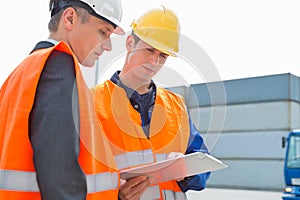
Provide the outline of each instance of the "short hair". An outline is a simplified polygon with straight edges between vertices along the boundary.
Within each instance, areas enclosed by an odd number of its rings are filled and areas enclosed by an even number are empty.
[[[133,37],[135,41],[135,46],[137,44],[139,40],[142,40],[134,33],[133,29],[131,33],[131,34]]]
[[[52,16],[48,24],[48,28],[50,32],[56,32],[58,28],[58,27],[62,14],[66,8],[64,9],[62,9]],[[89,14],[87,10],[83,8],[76,6],[69,6],[73,8],[74,8],[78,15],[79,15],[81,22],[82,23],[84,23],[88,21]],[[56,3],[61,0],[50,0],[49,7],[50,10],[52,10],[52,8],[53,4],[57,4]]]

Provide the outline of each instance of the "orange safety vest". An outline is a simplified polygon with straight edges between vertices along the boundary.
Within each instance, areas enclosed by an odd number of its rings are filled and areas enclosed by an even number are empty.
[[[156,98],[150,123],[149,140],[146,136],[142,128],[140,114],[133,108],[128,99],[125,90],[117,86],[112,81],[107,81],[91,89],[95,104],[95,111],[98,118],[101,122],[106,135],[111,143],[111,147],[114,153],[117,164],[119,169],[124,169],[140,165],[147,164],[167,159],[167,155],[171,152],[180,152],[185,153],[187,147],[189,136],[189,125],[188,116],[183,99],[177,95],[157,86]],[[176,181],[171,181],[156,185],[152,185],[146,190],[141,199],[163,199],[167,200],[178,199],[186,199],[185,194],[180,189]]]
[[[53,47],[36,51],[26,58],[14,71],[5,82],[0,91],[0,184],[0,199],[9,199],[36,200],[41,198],[36,178],[36,174],[33,159],[33,151],[28,134],[29,115],[34,103],[35,94],[39,79],[47,59],[54,50],[58,50],[66,53],[72,55],[75,63],[76,79],[79,100],[80,120],[80,151],[78,160],[86,176],[88,193],[87,200],[102,199],[118,199],[119,176],[116,170],[116,164],[106,138],[93,112],[93,103],[91,99],[90,93],[83,79],[78,62],[71,50],[65,43],[61,42]]]

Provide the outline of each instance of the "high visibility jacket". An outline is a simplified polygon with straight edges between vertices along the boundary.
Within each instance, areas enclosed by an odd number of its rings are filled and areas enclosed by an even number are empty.
[[[140,115],[132,106],[129,101],[125,91],[120,87],[109,80],[91,89],[95,103],[96,115],[101,122],[106,135],[110,141],[113,152],[119,169],[124,169],[136,166],[155,162],[165,160],[170,152],[180,152],[185,153],[188,144],[189,134],[189,127],[188,114],[182,98],[177,95],[157,86],[156,97],[150,124],[149,137],[148,139],[143,131]],[[172,181],[150,186],[147,191],[143,194],[141,199],[164,199],[168,200],[177,199],[186,199],[185,194],[180,189],[176,181]]]
[[[116,171],[116,165],[112,154],[109,150],[110,148],[99,124],[96,123],[96,116],[91,112],[93,104],[89,91],[83,79],[77,60],[72,52],[65,43],[61,42],[53,47],[39,50],[33,53],[24,60],[8,78],[1,89],[0,94],[0,187],[0,199],[7,199],[11,200],[15,199],[30,200],[42,199],[41,198],[36,178],[36,174],[33,159],[33,150],[30,143],[28,129],[29,119],[29,115],[34,103],[34,99],[40,75],[49,56],[55,50],[61,51],[73,56],[74,59],[79,102],[80,128],[80,150],[78,160],[83,171],[86,175],[87,185],[87,199],[118,199],[118,191],[119,177]]]

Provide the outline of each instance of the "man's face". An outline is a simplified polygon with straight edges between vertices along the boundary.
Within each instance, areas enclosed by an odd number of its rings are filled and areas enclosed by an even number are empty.
[[[161,68],[165,63],[168,56],[168,55],[154,48],[141,40],[140,40],[132,46],[134,47],[130,50],[128,57],[128,62],[131,66],[130,71],[138,78],[145,81],[149,81],[156,73],[158,73]]]
[[[72,41],[70,41],[73,50],[78,59],[80,64],[84,66],[90,67],[94,66],[95,62],[104,51],[111,51],[112,48],[111,45],[110,35],[113,33],[114,29],[112,25],[107,22],[100,19],[89,14],[87,21],[83,23],[80,20],[76,25],[71,36]]]

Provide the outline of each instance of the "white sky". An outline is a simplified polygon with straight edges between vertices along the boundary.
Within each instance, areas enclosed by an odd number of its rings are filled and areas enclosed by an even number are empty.
[[[136,18],[150,8],[159,7],[159,5],[164,5],[174,10],[178,15],[181,25],[182,34],[189,38],[202,48],[207,54],[214,64],[222,80],[226,80],[233,79],[290,72],[300,77],[300,0],[208,0],[123,0],[123,24],[126,31],[130,30],[130,23]],[[0,85],[2,85],[6,78],[23,58],[25,58],[37,42],[48,37],[48,31],[47,26],[50,14],[48,11],[48,1],[36,0],[28,0],[26,1],[3,1],[0,11],[1,25],[1,43],[0,47],[2,56],[0,58]],[[172,58],[169,62],[173,67],[182,70],[180,62]],[[197,78],[191,82],[202,82],[203,80]],[[190,71],[183,69],[182,74]],[[190,73],[191,76],[195,73]]]

